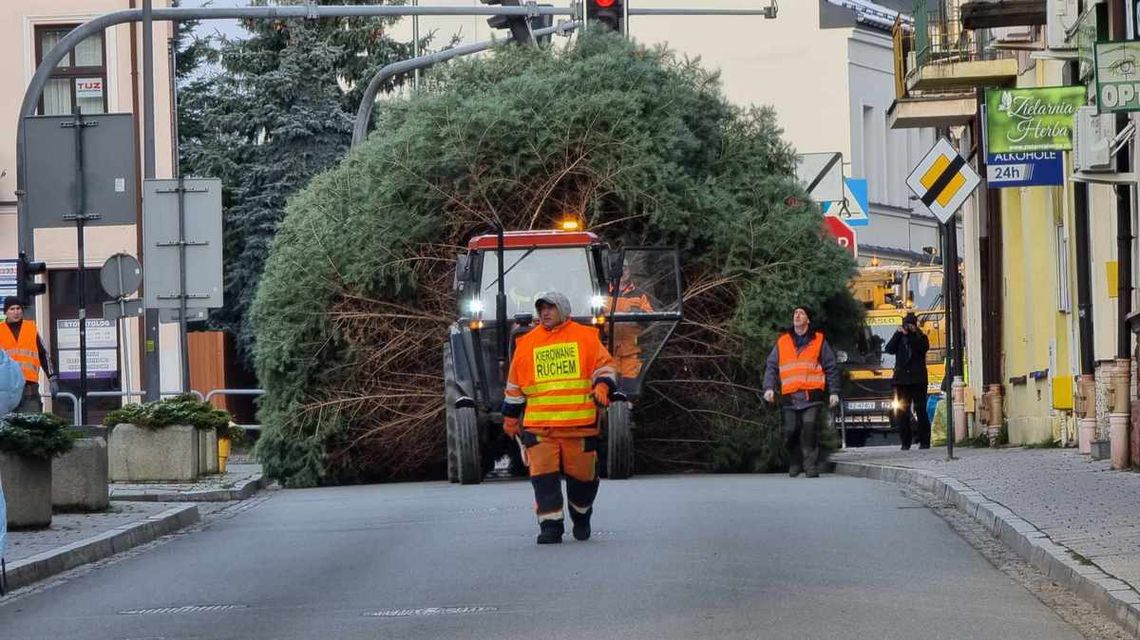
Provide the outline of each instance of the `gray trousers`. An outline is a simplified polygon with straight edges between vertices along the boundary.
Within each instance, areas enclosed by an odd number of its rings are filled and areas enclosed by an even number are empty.
[[[783,430],[785,442],[789,456],[791,470],[802,470],[808,473],[813,473],[818,471],[820,433],[821,428],[820,421],[821,406],[814,405],[798,410],[787,407],[783,408]]]
[[[21,402],[14,411],[16,413],[43,413],[43,408],[42,401],[40,397],[39,384],[37,383],[27,382],[25,386]]]

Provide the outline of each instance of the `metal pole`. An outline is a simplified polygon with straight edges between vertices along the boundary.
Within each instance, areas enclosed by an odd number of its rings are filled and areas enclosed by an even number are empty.
[[[85,224],[88,219],[98,219],[98,215],[86,213],[83,146],[83,128],[89,124],[84,122],[81,109],[77,104],[74,108],[75,120],[63,126],[69,126],[75,130],[75,144],[76,182],[74,208],[74,213],[63,215],[64,219],[76,222],[77,274],[77,325],[79,344],[79,359],[80,403],[77,409],[80,424],[87,424],[87,397],[86,298],[85,233]]]
[[[396,75],[424,68],[462,56],[484,51],[494,46],[497,41],[493,39],[458,46],[415,58],[392,63],[381,68],[371,79],[362,96],[354,123],[351,146],[355,147],[366,138],[376,96],[384,82]],[[567,34],[584,24],[579,21],[566,21],[554,26],[533,31],[535,38],[546,35]]]
[[[946,407],[947,458],[953,460],[954,422],[952,407],[952,382],[957,372],[957,359],[958,335],[955,329],[959,314],[957,308],[956,282],[957,260],[956,216],[952,216],[943,226],[944,250],[943,254],[944,264],[944,294],[943,298],[947,316],[947,353],[948,365],[944,377],[943,388],[947,391],[944,395]]]
[[[180,334],[181,390],[184,392],[189,390],[189,375],[187,317],[188,312],[187,271],[187,261],[186,254],[187,246],[185,216],[185,188],[183,176],[177,176],[177,182],[179,245],[179,328]]]
[[[507,327],[505,286],[504,277],[505,244],[504,237],[505,231],[501,221],[496,221],[497,245],[497,278],[496,311],[498,345],[498,361],[501,379],[506,379],[507,372],[506,365],[507,344],[508,340]]]
[[[153,13],[152,0],[142,0],[142,56],[143,78],[143,146],[144,160],[143,173],[144,181],[154,179],[156,174],[153,45]],[[157,309],[144,309],[144,335],[145,339],[144,358],[144,387],[147,392],[149,400],[158,400],[161,388],[160,337],[159,317]],[[139,246],[140,261],[145,265],[147,248]],[[144,217],[142,224],[147,224]]]
[[[419,16],[412,16],[413,34],[413,57],[417,58],[421,56],[420,45]],[[414,71],[413,89],[418,92],[420,88],[420,69],[418,68]],[[419,0],[412,0],[412,6],[416,8],[419,4]]]
[[[130,389],[132,386],[131,382],[130,367],[132,360],[130,356],[131,352],[128,345],[129,332],[127,330],[125,321],[126,311],[126,306],[122,292],[124,291],[123,268],[122,260],[116,261],[117,268],[118,290],[121,294],[118,296],[119,316],[116,321],[117,329],[121,345],[122,359],[127,365],[123,367],[121,384],[122,388]]]
[[[1121,359],[1131,359],[1131,347],[1132,337],[1127,318],[1131,314],[1132,282],[1132,258],[1131,254],[1132,236],[1131,222],[1132,214],[1132,184],[1116,184],[1115,188],[1117,224],[1117,278],[1118,282],[1117,301],[1117,341],[1116,358]],[[1119,173],[1126,174],[1131,170],[1131,143],[1116,154],[1116,168]],[[1117,132],[1123,130],[1129,123],[1128,114],[1119,113],[1117,117]]]

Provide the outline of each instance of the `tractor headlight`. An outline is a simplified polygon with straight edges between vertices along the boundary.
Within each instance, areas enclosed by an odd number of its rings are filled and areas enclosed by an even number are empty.
[[[480,299],[471,299],[467,305],[467,309],[470,314],[475,317],[481,317],[484,311],[484,302]]]
[[[597,312],[603,310],[605,306],[606,300],[604,296],[596,294],[591,297],[590,301],[591,309]]]
[[[900,409],[901,405],[901,404],[898,399],[893,399],[891,402],[891,408],[892,412],[896,412]]]

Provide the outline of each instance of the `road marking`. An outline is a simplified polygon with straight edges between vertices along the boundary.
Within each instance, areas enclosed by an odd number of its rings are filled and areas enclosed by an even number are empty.
[[[127,610],[118,612],[119,615],[175,615],[245,609],[247,605],[229,604],[216,604],[214,605],[192,605],[186,606],[143,609]]]
[[[463,607],[434,607],[407,609],[392,609],[363,613],[365,617],[395,618],[402,617],[420,617],[450,615],[458,615],[491,612],[498,611],[498,607],[488,606],[465,606]]]

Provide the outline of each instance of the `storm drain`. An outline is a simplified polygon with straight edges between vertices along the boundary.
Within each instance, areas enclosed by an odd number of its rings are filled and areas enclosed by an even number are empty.
[[[499,607],[483,606],[468,606],[464,607],[433,607],[409,609],[395,609],[367,612],[363,615],[367,617],[393,618],[408,617],[418,617],[471,614],[497,611]]]
[[[228,604],[222,604],[218,605],[195,605],[187,606],[128,610],[119,612],[120,615],[176,615],[215,612],[242,609],[247,608],[246,605]]]

